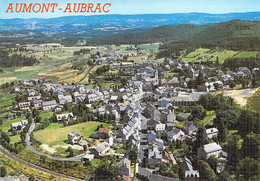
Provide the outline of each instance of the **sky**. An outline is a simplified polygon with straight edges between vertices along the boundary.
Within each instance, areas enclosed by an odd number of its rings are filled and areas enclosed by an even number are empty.
[[[64,16],[79,15],[98,15],[103,13],[63,13],[63,11],[58,11],[58,10],[53,13],[5,13],[10,3],[49,3],[58,3],[58,7],[65,9],[67,3],[94,3],[92,4],[100,3],[104,4],[107,3],[111,3],[110,12],[106,14],[159,14],[182,13],[199,12],[217,14],[236,12],[255,12],[260,11],[260,0],[0,0],[0,19],[25,18],[47,18]]]

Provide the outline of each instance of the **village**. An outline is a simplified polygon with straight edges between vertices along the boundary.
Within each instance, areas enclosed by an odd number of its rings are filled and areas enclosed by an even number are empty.
[[[97,80],[93,79],[97,84],[92,88],[83,84],[70,84],[66,82],[56,83],[41,79],[25,80],[13,85],[11,93],[16,95],[17,105],[12,106],[19,112],[15,118],[25,116],[21,121],[12,123],[9,129],[15,135],[20,133],[27,125],[26,142],[29,149],[37,154],[45,155],[50,158],[71,161],[81,161],[91,164],[93,160],[100,161],[108,155],[113,155],[119,158],[118,169],[122,178],[127,181],[134,177],[143,180],[147,179],[152,181],[161,180],[173,181],[178,180],[200,180],[201,175],[210,174],[220,174],[225,171],[228,164],[229,151],[223,137],[228,136],[222,130],[231,130],[229,126],[213,122],[217,115],[218,105],[227,104],[234,106],[236,101],[227,100],[223,94],[227,95],[239,84],[241,79],[245,80],[239,91],[249,92],[243,96],[245,100],[258,89],[250,84],[255,74],[259,75],[259,68],[255,67],[251,70],[246,67],[241,67],[234,71],[218,69],[219,65],[215,62],[209,65],[191,63],[171,58],[157,59],[145,62],[138,62],[121,61],[112,57],[101,59],[97,57],[95,63],[103,69],[96,70],[97,77],[108,71],[117,71],[119,76],[125,76],[125,78],[119,78],[121,85],[104,88],[98,84]],[[69,128],[66,135],[67,139],[60,145],[66,148],[67,155],[54,155],[55,151],[49,151],[51,146],[37,138],[45,137],[40,132],[45,130],[47,126],[54,123],[60,125],[58,129]],[[100,122],[87,136],[73,129],[72,126],[92,121]],[[47,114],[52,113],[48,119],[41,119],[41,113]],[[208,167],[212,169],[214,173],[206,173]],[[193,166],[195,160],[203,164]],[[134,47],[127,47],[127,50],[133,50]],[[60,147],[56,145],[56,150]],[[204,169],[204,173],[200,172]]]

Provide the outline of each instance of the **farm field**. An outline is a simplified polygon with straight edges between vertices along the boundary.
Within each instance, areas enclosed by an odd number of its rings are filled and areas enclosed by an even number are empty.
[[[40,63],[34,66],[16,67],[0,68],[4,71],[1,75],[0,80],[0,84],[17,80],[33,79],[40,78],[56,82],[65,81],[69,83],[79,83],[87,84],[89,74],[87,74],[88,66],[84,67],[84,71],[79,72],[79,70],[71,69],[72,64],[71,62],[76,59],[88,59],[90,56],[90,54],[80,55],[73,56],[74,51],[78,51],[81,49],[91,49],[92,54],[98,51],[103,54],[107,53],[108,47],[102,46],[96,46],[98,47],[90,46],[66,47],[57,43],[50,43],[39,45],[31,44],[27,45],[28,52],[16,52],[16,53],[28,56],[34,56],[38,59]],[[159,43],[155,43],[153,44],[148,44],[138,45],[142,50],[147,51],[144,55],[136,55],[136,50],[125,50],[128,45],[114,46],[114,45],[108,48],[118,52],[130,55],[128,60],[132,60],[136,62],[143,62],[147,61],[149,53],[148,52],[156,52],[159,46]],[[95,66],[90,73],[92,73],[100,66]],[[156,59],[154,55],[149,58],[149,60]]]
[[[80,124],[64,127],[57,127],[53,126],[51,129],[47,127],[46,129],[34,132],[34,137],[38,140],[51,146],[52,146],[60,142],[63,142],[68,139],[67,138],[68,133],[69,133],[72,131],[74,131],[80,134],[85,137],[89,137],[95,130],[98,126],[99,125],[103,124],[104,127],[107,127],[111,125],[111,124],[102,123],[93,121],[89,122],[81,123]]]
[[[256,55],[259,53],[256,51],[248,51],[246,52],[242,52],[236,55],[235,58],[243,58],[256,57]]]
[[[257,57],[255,56],[259,53],[256,51],[243,51],[241,52],[229,50],[220,50],[216,49],[214,50],[199,48],[194,51],[183,57],[182,56],[182,61],[192,62],[211,61],[216,61],[218,56],[218,58],[220,63],[223,63],[225,59],[233,57],[236,58],[244,58]]]

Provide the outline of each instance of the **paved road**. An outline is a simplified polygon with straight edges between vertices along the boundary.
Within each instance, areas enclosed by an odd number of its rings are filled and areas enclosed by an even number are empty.
[[[44,172],[60,177],[66,178],[78,181],[82,181],[83,180],[73,177],[69,176],[59,173],[43,168],[28,162],[16,157],[16,156],[13,155],[9,152],[0,146],[0,150],[3,154],[9,158],[18,162],[21,164],[23,164],[30,167],[38,170]]]
[[[86,153],[79,155],[75,157],[67,158],[59,158],[53,157],[49,155],[42,153],[36,150],[31,144],[30,140],[30,136],[35,127],[35,123],[33,120],[32,123],[26,136],[26,140],[28,148],[32,151],[37,154],[42,155],[54,160],[67,161],[81,161],[81,160],[86,154]]]

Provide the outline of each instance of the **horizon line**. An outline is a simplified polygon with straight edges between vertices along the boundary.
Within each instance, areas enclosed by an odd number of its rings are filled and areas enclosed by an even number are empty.
[[[21,19],[51,19],[56,18],[69,17],[84,16],[82,17],[91,16],[102,16],[119,15],[125,16],[134,15],[132,16],[137,15],[164,15],[181,14],[202,14],[219,15],[232,14],[239,13],[237,14],[252,13],[260,13],[260,11],[249,11],[247,12],[237,12],[221,13],[215,13],[199,12],[191,12],[175,13],[150,13],[138,14],[140,13],[134,14],[109,14],[92,14],[86,15],[88,14],[82,15],[72,15],[64,16],[48,17],[47,18],[41,17],[37,17],[21,18],[5,18],[1,17],[0,19],[6,19],[4,20],[10,19],[8,20]]]

